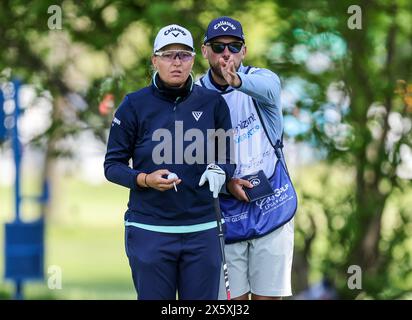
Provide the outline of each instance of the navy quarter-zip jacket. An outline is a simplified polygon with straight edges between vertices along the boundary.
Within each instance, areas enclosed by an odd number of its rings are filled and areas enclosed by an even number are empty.
[[[206,159],[207,141],[207,129],[216,129],[231,130],[230,112],[226,103],[219,93],[194,85],[187,96],[174,101],[160,90],[153,84],[140,90],[127,95],[116,111],[109,136],[104,166],[106,178],[110,181],[130,189],[127,216],[129,221],[145,224],[163,226],[175,226],[190,225],[215,221],[212,195],[207,182],[200,188],[199,181],[208,164],[205,159],[199,163],[187,164],[182,153],[195,140],[192,136],[190,141],[183,141],[184,133],[193,128],[199,129],[203,134],[201,138],[204,142],[203,152]],[[177,174],[182,181],[177,187],[179,192],[172,189],[163,192],[150,188],[142,188],[137,185],[137,175],[142,172],[149,173],[160,169],[166,169]],[[156,164],[152,158],[153,149],[161,142],[172,152],[173,157],[171,163]],[[232,177],[235,169],[235,164],[230,162],[230,152],[229,139],[226,139],[226,158],[225,163],[221,163],[220,156],[218,165],[225,171],[227,180]],[[153,133],[160,128],[168,129],[173,137],[170,142],[164,143],[163,138],[158,141],[153,141]],[[183,126],[183,135],[175,129],[176,123]],[[175,141],[184,146],[175,152]],[[128,165],[132,158],[132,168]]]

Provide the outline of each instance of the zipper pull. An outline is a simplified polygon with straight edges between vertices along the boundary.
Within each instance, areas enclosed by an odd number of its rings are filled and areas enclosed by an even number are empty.
[[[180,98],[181,97],[177,97],[175,101],[173,111],[175,111],[177,106],[178,101]]]

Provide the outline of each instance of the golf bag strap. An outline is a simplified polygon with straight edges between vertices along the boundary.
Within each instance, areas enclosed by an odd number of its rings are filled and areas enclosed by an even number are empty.
[[[277,159],[283,163],[287,173],[289,174],[283,152],[283,146],[284,148],[283,139],[284,133],[282,130],[282,134],[280,139],[277,139],[275,143],[271,140],[264,122],[263,121],[258,105],[255,99],[252,98],[255,108],[263,128],[267,138],[269,141],[272,147],[274,148]]]

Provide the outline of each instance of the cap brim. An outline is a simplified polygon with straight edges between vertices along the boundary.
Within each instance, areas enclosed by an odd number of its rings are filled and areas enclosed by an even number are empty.
[[[185,43],[176,42],[174,43],[170,43],[165,45],[161,47],[156,49],[154,47],[153,52],[161,51],[159,50],[161,50],[167,46],[177,44],[183,45],[189,49],[190,51],[194,51],[194,48],[190,46]]]
[[[245,43],[245,42],[244,38],[242,38],[236,35],[224,34],[226,35],[220,35],[214,36],[204,41],[204,45],[205,44],[209,42],[214,39],[221,37],[225,37],[228,36],[233,37],[238,39],[244,43]]]

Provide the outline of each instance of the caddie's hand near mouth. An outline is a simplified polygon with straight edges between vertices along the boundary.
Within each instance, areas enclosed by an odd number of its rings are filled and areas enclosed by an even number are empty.
[[[225,60],[222,56],[219,60],[219,63],[221,67],[221,71],[223,76],[228,84],[233,87],[237,88],[241,85],[241,81],[236,71],[234,59],[232,55],[231,55],[228,60]]]

